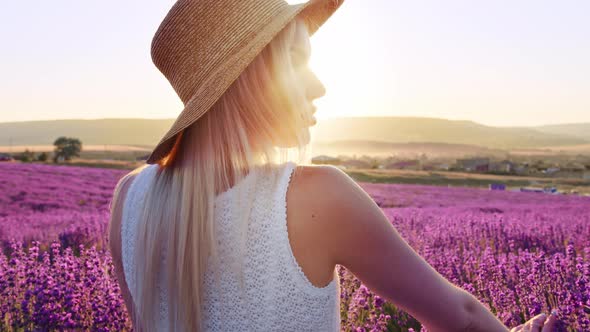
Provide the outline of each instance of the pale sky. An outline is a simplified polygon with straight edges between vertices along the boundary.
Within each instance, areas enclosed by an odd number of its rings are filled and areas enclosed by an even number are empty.
[[[590,122],[590,1],[586,0],[501,0],[487,1],[447,0],[396,1],[392,0],[346,0],[342,6],[312,39],[312,67],[326,87],[327,95],[316,102],[318,119],[340,116],[411,116],[469,120],[492,126],[529,126],[559,123]],[[174,1],[170,0],[128,0],[38,1],[3,1],[0,9],[0,122],[59,119],[134,118],[175,118],[182,109],[182,104],[167,81],[151,62],[149,47],[154,32]]]

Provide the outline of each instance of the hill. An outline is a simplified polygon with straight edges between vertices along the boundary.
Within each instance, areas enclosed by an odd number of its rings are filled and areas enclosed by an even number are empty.
[[[338,118],[321,120],[313,129],[314,140],[318,145],[343,144],[353,144],[365,147],[369,145],[376,147],[389,148],[391,143],[436,143],[468,145],[495,149],[536,148],[554,146],[565,146],[590,143],[590,135],[583,130],[590,125],[582,124],[578,127],[549,126],[537,127],[495,127],[482,125],[471,121],[463,121],[417,117],[358,117],[354,118]],[[49,145],[59,136],[77,137],[86,145],[130,145],[151,148],[155,145],[173,123],[175,119],[126,119],[73,120],[61,120],[0,123],[0,146]]]
[[[175,119],[98,119],[96,120],[59,120],[16,122],[0,123],[0,145],[52,145],[55,139],[60,136],[78,137],[84,145],[132,145],[153,147],[166,132],[173,123]]]
[[[589,143],[590,138],[586,139],[562,134],[543,132],[527,127],[522,128],[498,127],[487,126],[470,121],[417,117],[367,117],[363,118],[338,118],[330,119],[317,123],[315,138],[318,142],[339,141],[344,140],[377,141],[393,143],[420,142],[429,142],[476,145],[491,148],[502,149],[525,148],[534,148],[550,146],[562,146]]]
[[[561,135],[567,135],[590,141],[590,123],[577,123],[575,124],[569,124],[549,125],[534,127],[534,129],[544,133],[554,134]]]

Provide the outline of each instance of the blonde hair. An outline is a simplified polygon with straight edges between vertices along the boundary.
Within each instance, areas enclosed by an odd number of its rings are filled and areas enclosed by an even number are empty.
[[[203,285],[206,267],[218,261],[214,217],[214,198],[234,185],[256,167],[267,170],[274,165],[294,160],[300,164],[310,164],[309,133],[300,108],[306,91],[298,91],[291,63],[291,48],[301,28],[307,30],[302,20],[294,20],[279,33],[254,60],[208,112],[177,136],[172,151],[159,162],[157,173],[146,196],[136,242],[136,288],[134,292],[134,312],[130,313],[136,330],[154,331],[159,313],[159,294],[155,291],[159,273],[164,273],[169,277],[165,286],[168,294],[169,330],[201,331],[203,318]],[[249,203],[242,205],[240,214],[242,230],[241,253],[243,257],[251,197],[239,197]],[[243,268],[234,265],[233,270],[239,273],[243,288]],[[146,166],[145,165],[123,177],[117,186],[125,182],[125,178]],[[162,251],[165,250],[165,264],[161,265]],[[118,189],[112,202],[117,202]],[[210,254],[214,261],[207,260]]]

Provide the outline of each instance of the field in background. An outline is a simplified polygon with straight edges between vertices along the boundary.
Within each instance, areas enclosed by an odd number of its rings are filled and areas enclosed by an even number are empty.
[[[396,183],[447,186],[481,187],[486,188],[493,183],[504,183],[508,190],[523,187],[556,187],[560,192],[567,193],[575,192],[582,194],[590,195],[590,181],[580,179],[536,177],[526,176],[481,174],[460,172],[429,171],[362,169],[344,170],[357,181],[376,183]],[[132,145],[84,145],[80,158],[74,158],[68,165],[77,166],[124,169],[131,170],[142,165],[144,161],[137,159],[148,155],[151,151],[151,147]],[[510,151],[516,155],[529,155],[533,156],[554,155],[558,153],[575,154],[590,154],[590,144],[569,146],[551,147],[540,149],[520,149]],[[424,148],[428,148],[430,152],[438,151],[444,155],[450,156],[455,154],[459,155],[458,146],[448,145],[447,148],[439,144],[433,145],[429,144],[410,143],[406,144],[395,144],[401,148],[414,150]],[[33,145],[29,146],[0,146],[0,151],[22,151],[26,148],[37,153],[53,151],[53,145]],[[481,152],[501,151],[482,148]]]
[[[590,309],[590,231],[590,197],[569,196],[409,184],[388,184],[359,182],[410,246],[447,280],[474,295],[506,325],[512,327],[522,323],[538,313],[558,309],[560,320],[565,324],[558,331],[589,331],[590,322],[585,311]],[[107,224],[112,191],[119,178],[125,174],[124,170],[47,165],[27,163],[0,163],[0,286],[0,298],[4,300],[0,307],[0,330],[129,330],[130,322],[114,274],[110,254],[105,249]],[[373,292],[343,266],[337,265],[341,293],[340,302],[341,331],[348,332],[362,328],[366,331],[421,331],[421,324],[415,318]],[[13,238],[22,241],[22,245],[9,240]]]
[[[590,195],[590,181],[586,180],[566,178],[545,178],[525,176],[480,174],[457,172],[429,171],[364,169],[343,170],[357,181],[370,183],[401,184],[421,184],[426,185],[488,188],[493,183],[501,183],[505,185],[507,190],[516,190],[522,187],[533,187],[537,188],[554,187],[561,193],[577,193],[583,195]],[[74,158],[71,162],[65,165],[88,167],[107,168],[125,170],[132,170],[144,164],[144,161],[124,160],[107,160]],[[47,165],[53,165],[53,162],[46,162]]]
[[[390,183],[417,184],[445,186],[478,187],[488,188],[491,183],[501,183],[505,184],[507,190],[517,189],[521,187],[555,187],[561,192],[570,192],[574,191],[580,194],[585,194],[590,195],[590,181],[577,179],[563,178],[544,178],[524,176],[481,174],[458,172],[416,171],[412,170],[388,170],[361,169],[345,171],[357,181],[373,183]]]

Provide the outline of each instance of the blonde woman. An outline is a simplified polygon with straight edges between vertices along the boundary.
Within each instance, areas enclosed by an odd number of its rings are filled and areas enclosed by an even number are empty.
[[[152,43],[152,58],[186,106],[172,127],[151,154],[146,165],[131,172],[121,179],[115,190],[109,227],[111,253],[124,299],[135,329],[143,331],[340,331],[338,264],[346,267],[374,291],[420,320],[431,331],[509,331],[505,326],[471,295],[447,281],[409,247],[369,196],[350,178],[336,167],[309,165],[309,128],[315,124],[313,101],[325,94],[324,87],[308,66],[310,50],[309,38],[340,5],[342,1],[320,0],[294,5],[279,0],[203,1],[180,0],[176,2],[158,29]],[[543,318],[536,318],[513,331],[541,331]]]

